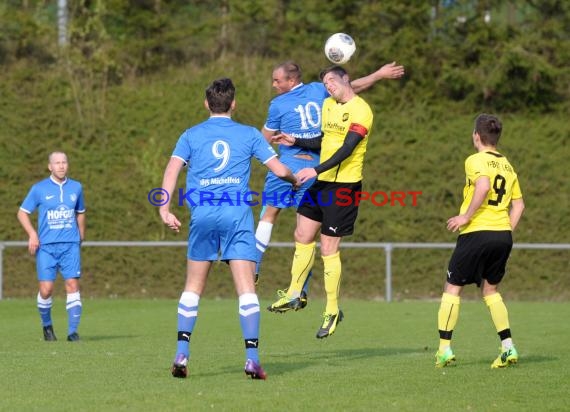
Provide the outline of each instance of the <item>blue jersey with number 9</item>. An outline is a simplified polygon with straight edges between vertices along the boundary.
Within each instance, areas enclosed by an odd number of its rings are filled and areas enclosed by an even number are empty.
[[[177,157],[184,161],[188,166],[185,197],[189,206],[210,204],[211,200],[230,199],[244,199],[244,195],[249,191],[250,166],[252,156],[264,164],[277,155],[257,128],[233,121],[229,116],[212,116],[207,120],[184,131],[180,137],[172,154],[173,157]]]

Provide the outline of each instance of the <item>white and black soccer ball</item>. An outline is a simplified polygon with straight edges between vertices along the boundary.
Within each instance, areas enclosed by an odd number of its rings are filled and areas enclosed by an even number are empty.
[[[344,64],[348,62],[356,50],[356,46],[355,42],[350,35],[343,33],[335,33],[327,39],[324,49],[327,59],[333,63],[338,64]]]

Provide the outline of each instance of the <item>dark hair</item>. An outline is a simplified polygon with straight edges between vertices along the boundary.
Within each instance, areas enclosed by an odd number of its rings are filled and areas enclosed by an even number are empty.
[[[226,113],[230,111],[231,105],[235,97],[235,88],[231,79],[227,78],[222,78],[213,81],[211,85],[206,90],[206,98],[208,103],[209,109],[212,113]]]
[[[285,73],[288,79],[293,79],[298,82],[301,82],[302,74],[301,69],[299,65],[292,61],[286,61],[275,66],[273,70],[282,69]]]
[[[321,81],[322,81],[326,74],[333,72],[339,76],[342,77],[348,74],[344,68],[340,66],[336,65],[325,68],[321,71],[319,77]]]
[[[496,116],[488,114],[480,114],[475,120],[474,131],[480,136],[482,144],[487,145],[496,146],[498,142],[501,135],[502,129],[502,123]]]

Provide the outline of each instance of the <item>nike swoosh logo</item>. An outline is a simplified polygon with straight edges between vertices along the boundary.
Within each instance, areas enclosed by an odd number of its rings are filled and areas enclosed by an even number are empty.
[[[48,200],[49,200],[55,197],[55,195],[48,195],[50,196],[46,196],[45,199]]]

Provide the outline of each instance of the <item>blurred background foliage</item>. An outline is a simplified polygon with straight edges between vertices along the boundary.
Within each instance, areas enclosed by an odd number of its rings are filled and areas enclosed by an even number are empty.
[[[5,0],[0,8],[0,66],[6,69],[25,63],[47,70],[56,65],[70,65],[75,74],[100,76],[92,86],[105,87],[109,84],[120,84],[124,79],[160,72],[167,68],[192,64],[200,66],[212,64],[227,56],[263,57],[279,60],[285,56],[303,62],[309,71],[316,71],[323,61],[314,57],[328,35],[338,31],[349,32],[357,40],[359,68],[365,72],[374,69],[378,61],[396,58],[410,67],[400,95],[402,99],[419,96],[431,100],[469,101],[473,107],[487,106],[492,109],[515,111],[525,109],[549,110],[568,97],[570,49],[568,35],[570,31],[570,3],[556,0],[521,0],[393,1],[339,0],[328,1],[326,7],[318,0],[70,0],[68,8],[68,48],[57,48],[57,0]]]

